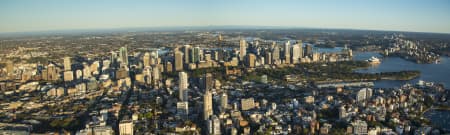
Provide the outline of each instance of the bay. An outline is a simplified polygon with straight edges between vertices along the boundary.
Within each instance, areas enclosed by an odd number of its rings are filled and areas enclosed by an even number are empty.
[[[415,84],[420,80],[429,81],[437,83],[442,83],[446,88],[450,88],[450,57],[442,56],[439,63],[433,64],[418,64],[414,62],[403,59],[399,57],[383,57],[379,54],[375,52],[355,52],[353,58],[355,60],[366,60],[373,56],[381,58],[381,63],[377,65],[372,66],[368,68],[364,69],[355,70],[355,72],[366,73],[392,72],[410,70],[416,70],[421,72],[421,76],[415,79],[406,81],[388,80],[375,81],[375,88],[388,88],[399,87],[407,83]]]

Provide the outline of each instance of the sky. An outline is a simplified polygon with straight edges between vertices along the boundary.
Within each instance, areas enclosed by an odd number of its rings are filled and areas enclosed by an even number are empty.
[[[280,26],[287,27],[320,28],[359,29],[425,32],[450,33],[450,0],[0,0],[0,33],[63,30],[90,29],[126,28],[147,27],[197,26],[223,26],[227,25],[246,26]]]

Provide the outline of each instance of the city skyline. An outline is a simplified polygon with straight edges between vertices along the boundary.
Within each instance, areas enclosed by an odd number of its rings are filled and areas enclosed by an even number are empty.
[[[245,27],[225,30],[159,30],[155,32],[142,31],[128,32],[106,31],[99,33],[61,34],[55,33],[51,36],[35,32],[33,36],[0,38],[0,134],[53,134],[90,135],[179,134],[212,135],[288,134],[303,135],[326,135],[347,134],[368,135],[391,134],[450,134],[450,78],[450,34],[415,33],[387,31],[317,30],[278,29],[248,30]]]
[[[390,1],[386,0],[372,1],[358,1],[354,0],[332,1],[325,0],[313,1],[248,1],[206,1],[202,0],[185,2],[177,0],[165,1],[120,1],[116,0],[110,1],[55,1],[51,0],[39,1],[11,1],[7,0],[0,2],[0,18],[5,21],[0,22],[0,33],[44,31],[90,29],[106,29],[148,27],[177,27],[182,26],[189,27],[212,26],[257,26],[309,28],[381,30],[444,33],[450,33],[450,15],[449,1],[441,0],[426,1],[420,0],[406,0]]]

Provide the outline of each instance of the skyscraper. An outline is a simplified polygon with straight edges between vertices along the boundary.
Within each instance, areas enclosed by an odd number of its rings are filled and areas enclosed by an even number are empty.
[[[184,45],[184,49],[183,47],[184,53],[184,63],[188,64],[190,60],[189,58],[190,54],[189,56],[189,52],[191,48],[191,46],[189,45]]]
[[[253,68],[255,67],[256,59],[256,55],[252,53],[250,53],[247,58],[247,65],[248,67]]]
[[[160,64],[159,63],[159,57],[158,50],[155,50],[151,52],[150,55],[150,65]]]
[[[187,73],[183,72],[179,72],[179,99],[182,101],[188,101],[188,90],[187,92],[188,84],[188,78]]]
[[[151,71],[151,67],[144,67],[142,73],[145,77],[144,78],[146,79],[144,79],[146,83],[147,84],[151,84],[152,82],[152,76],[153,72]]]
[[[219,53],[220,55],[219,50],[218,52],[217,50],[213,52],[214,59],[215,61],[219,61],[220,58],[218,57],[220,56]]]
[[[199,47],[195,47],[191,49],[191,62],[193,63],[197,63],[200,59],[200,48]]]
[[[209,119],[212,114],[213,116],[213,108],[212,97],[212,93],[208,90],[207,89],[203,97],[203,118],[204,120],[208,120]]]
[[[312,57],[313,53],[313,50],[312,45],[306,45],[306,47],[305,51],[304,56]]]
[[[245,40],[243,39],[241,39],[240,42],[240,48],[239,57],[241,61],[243,61],[245,56],[246,56],[247,44]]]
[[[183,69],[183,53],[177,50],[175,52],[175,70],[178,71],[182,71]]]
[[[49,64],[47,67],[47,79],[53,81],[55,81],[59,79],[59,74],[58,76],[57,70],[54,64]]]
[[[224,109],[228,108],[228,97],[226,93],[227,92],[223,92],[220,99],[220,106],[222,110],[226,110]]]
[[[177,102],[177,115],[178,115],[184,119],[185,118],[187,118],[189,110],[188,103],[189,102]]]
[[[150,53],[146,52],[143,57],[143,63],[144,67],[150,66]]]
[[[152,81],[154,86],[158,85],[160,80],[160,72],[158,66],[154,65],[153,67],[152,65],[152,77],[153,81]]]
[[[265,58],[266,64],[267,64],[271,65],[272,63],[272,53],[268,51],[266,51],[265,54]]]
[[[164,70],[168,73],[172,72],[173,70],[173,66],[171,62],[169,61],[167,61],[165,65],[166,65],[166,70]]]
[[[301,56],[302,52],[301,52],[302,50],[299,44],[295,44],[294,46],[293,44],[292,51],[292,63],[295,64],[299,63]]]
[[[213,88],[212,84],[213,86],[213,78],[211,73],[206,73],[204,79],[204,86],[205,90],[209,90]]]
[[[125,47],[121,47],[119,51],[120,51],[119,55],[120,61],[122,65],[128,66],[128,57],[127,48]]]
[[[285,62],[286,64],[290,64],[291,62],[290,63],[291,60],[291,56],[290,58],[291,54],[290,48],[291,46],[290,41],[287,41],[285,44],[284,52],[285,54]]]
[[[310,59],[314,62],[318,62],[320,59],[320,53],[314,52],[312,54],[312,59]]]
[[[117,53],[113,51],[111,51],[111,55],[110,59],[111,63],[110,62],[110,67],[115,68],[113,69],[117,68]]]
[[[303,58],[304,56],[304,50],[303,52],[304,48],[303,50],[303,44],[302,40],[298,40],[297,43],[299,45],[300,53],[300,57],[298,58]]]
[[[70,71],[71,69],[71,58],[69,57],[64,57],[64,71]]]
[[[280,60],[280,50],[278,46],[276,45],[275,44],[272,50],[273,51],[272,54],[272,59],[273,63],[278,64],[276,62]]]

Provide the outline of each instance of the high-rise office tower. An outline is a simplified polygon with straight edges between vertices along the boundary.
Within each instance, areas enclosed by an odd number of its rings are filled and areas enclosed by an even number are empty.
[[[247,50],[247,44],[245,40],[243,39],[241,39],[240,42],[240,48],[239,57],[241,61],[243,61],[245,56],[246,56]]]
[[[221,106],[222,110],[226,110],[224,109],[228,108],[228,94],[227,96],[226,92],[223,92],[220,99],[220,108]]]
[[[154,65],[159,64],[159,57],[158,50],[154,50],[156,51],[152,51],[150,54],[150,65]]]
[[[117,53],[113,51],[111,51],[111,55],[110,59],[111,63],[110,62],[110,67],[114,69],[117,68]]]
[[[300,58],[303,58],[304,57],[304,53],[303,44],[302,40],[297,40],[297,44],[299,45],[300,51]]]
[[[302,50],[299,44],[295,44],[294,46],[293,44],[292,51],[292,63],[295,64],[299,63],[300,61],[301,56],[302,54]]]
[[[150,85],[152,81],[152,74],[151,67],[144,67],[142,71],[142,73],[144,76],[145,83],[148,85]]]
[[[179,72],[179,99],[182,101],[188,101],[188,91],[187,93],[188,87],[188,77],[187,73],[183,72]]]
[[[173,71],[173,66],[171,62],[169,61],[168,61],[164,64],[166,65],[166,69],[165,72],[169,73]]]
[[[320,53],[313,52],[312,57],[311,61],[312,60],[314,62],[318,62],[320,59]]]
[[[177,115],[178,115],[183,118],[187,118],[187,117],[189,113],[188,113],[189,111],[188,102],[177,102]]]
[[[305,56],[312,57],[313,53],[313,49],[312,45],[306,45],[304,56],[307,57]]]
[[[184,45],[183,52],[184,50],[184,63],[188,64],[190,60],[189,58],[190,54],[189,56],[189,52],[191,48],[191,46],[189,45]]]
[[[280,60],[280,50],[278,46],[276,45],[275,45],[272,50],[273,51],[272,54],[272,59],[273,63],[274,63]]]
[[[209,119],[212,114],[213,116],[213,110],[212,93],[208,90],[207,89],[203,97],[203,118],[204,120],[208,120]]]
[[[152,80],[153,84],[153,85],[157,85],[159,83],[160,77],[160,71],[158,67],[159,66],[154,65],[156,66],[152,66],[152,76],[153,82]]]
[[[71,69],[71,58],[69,57],[64,57],[64,71],[70,71]]]
[[[266,51],[265,54],[265,58],[266,64],[267,64],[271,65],[272,63],[272,53],[268,51]]]
[[[219,61],[220,57],[219,59],[219,50],[218,52],[217,50],[213,52],[213,57],[215,58],[213,58],[215,61]]]
[[[290,63],[291,60],[291,56],[290,58],[291,54],[290,48],[291,46],[290,41],[287,41],[285,44],[284,50],[285,56],[285,62],[286,64],[290,64],[291,62]]]
[[[211,73],[206,73],[204,79],[204,86],[205,90],[209,90],[213,88],[213,78]]]
[[[122,65],[128,66],[128,57],[127,48],[125,47],[121,47],[119,51],[119,55],[120,61]]]
[[[183,69],[183,53],[177,50],[176,52],[175,50],[175,70],[178,71],[182,71]]]
[[[254,68],[255,67],[256,59],[256,55],[252,53],[250,53],[247,57],[247,66],[251,68]]]
[[[191,49],[191,62],[194,63],[198,63],[196,62],[200,61],[200,47],[195,47]]]
[[[199,54],[198,55],[199,57],[199,61],[204,61],[204,50],[203,49],[199,49]]]
[[[143,63],[144,67],[150,66],[150,53],[146,52],[143,57]]]
[[[53,81],[55,81],[59,79],[59,74],[58,76],[57,70],[54,64],[49,64],[47,67],[47,79]]]

